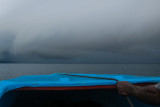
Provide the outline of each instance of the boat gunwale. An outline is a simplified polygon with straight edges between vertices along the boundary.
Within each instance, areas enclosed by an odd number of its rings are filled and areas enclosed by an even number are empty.
[[[24,87],[16,89],[14,90],[19,91],[28,91],[34,90],[37,91],[35,90],[39,91],[37,90],[41,91],[45,90],[43,91],[47,90],[45,91],[53,90],[84,90],[99,89],[115,89],[118,87],[115,85],[96,85],[94,86],[76,86],[62,87]],[[153,85],[157,83],[135,83],[137,84],[133,84],[136,85],[140,86]]]

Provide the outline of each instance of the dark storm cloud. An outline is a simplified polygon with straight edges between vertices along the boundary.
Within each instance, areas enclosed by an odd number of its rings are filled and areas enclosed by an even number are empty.
[[[5,44],[0,46],[0,59],[3,60],[7,58],[21,62],[38,62],[36,61],[45,62],[60,62],[64,63],[71,62],[78,63],[82,62],[105,63],[116,63],[116,62],[116,58],[120,60],[117,63],[158,63],[160,51],[159,52],[160,40],[160,9],[159,5],[160,1],[156,0],[133,0],[135,1],[127,0],[115,1],[103,0],[99,1],[95,0],[49,0],[45,1],[41,0],[14,0],[14,2],[11,0],[1,0],[0,7],[0,38],[1,44]],[[4,36],[3,32],[7,32],[11,35],[6,34],[6,36]],[[6,56],[3,54],[7,52]]]

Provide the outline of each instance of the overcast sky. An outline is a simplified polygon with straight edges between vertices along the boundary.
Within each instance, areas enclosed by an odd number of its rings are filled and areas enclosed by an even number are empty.
[[[31,63],[29,62],[42,63],[160,63],[160,0],[0,0],[0,62],[24,62]]]

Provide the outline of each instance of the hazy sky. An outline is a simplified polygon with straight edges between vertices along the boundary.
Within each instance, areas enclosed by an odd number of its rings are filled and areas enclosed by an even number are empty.
[[[7,61],[16,62],[22,62],[61,63],[160,63],[160,0],[0,0],[0,61],[3,62]]]

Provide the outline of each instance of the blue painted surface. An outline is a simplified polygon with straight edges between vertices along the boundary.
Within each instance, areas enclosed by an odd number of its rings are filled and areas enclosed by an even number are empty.
[[[56,74],[46,75],[28,76],[23,76],[16,78],[13,79],[0,81],[0,98],[7,92],[11,90],[12,90],[23,87],[63,87],[80,86],[86,86],[103,85],[115,85],[117,81],[111,80],[97,79],[93,78],[77,77],[73,76],[61,75],[65,73],[54,73]],[[131,83],[140,83],[153,82],[155,83],[160,82],[160,77],[148,77],[140,76],[122,75],[118,75],[98,74],[70,74],[73,75],[77,75],[86,76],[97,77],[110,78],[114,78],[119,80],[120,81],[127,81]]]

